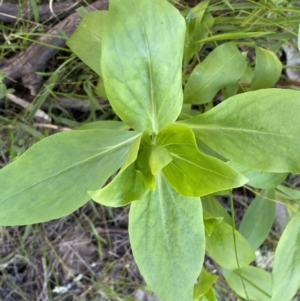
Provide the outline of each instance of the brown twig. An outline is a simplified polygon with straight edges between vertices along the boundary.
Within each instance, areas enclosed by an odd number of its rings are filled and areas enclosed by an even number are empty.
[[[62,31],[65,36],[70,36],[73,32],[79,23],[81,18],[79,14],[74,13],[56,25],[45,34],[36,40],[36,42],[32,44],[26,49],[17,54],[11,58],[3,62],[0,66],[0,72],[5,72],[6,78],[2,81],[6,84],[8,84],[13,80],[21,78],[24,86],[29,89],[32,95],[37,95],[42,83],[42,77],[36,73],[39,72],[44,71],[48,60],[58,53],[59,49],[65,46],[66,39],[61,34]],[[107,9],[108,4],[108,0],[101,0],[96,1],[86,8],[87,11]]]
[[[21,20],[31,20],[33,17],[33,10],[29,2],[21,6],[19,4],[9,3],[4,3],[0,4],[0,21],[12,23],[18,22],[16,21]],[[74,9],[80,4],[73,1],[67,1],[59,3],[53,3],[52,7],[48,4],[42,4],[38,6],[38,10],[39,22],[43,22],[49,19],[49,18],[57,16],[63,13],[74,11]]]
[[[84,99],[72,97],[62,96],[57,95],[55,98],[51,99],[47,99],[47,100],[42,106],[42,110],[47,110],[50,106],[53,108],[57,108],[72,109],[77,110],[83,112],[89,112],[91,108],[90,103],[91,103],[89,99]],[[109,106],[109,104],[107,100],[101,98],[97,98],[94,100],[96,100],[99,106],[102,110],[105,107]]]
[[[31,111],[33,109],[33,105],[30,103],[21,98],[18,97],[13,94],[9,93],[7,93],[6,97],[11,101],[20,106],[27,109],[29,111]],[[35,114],[35,117],[41,119],[45,121],[51,121],[51,118],[43,111],[39,109],[38,109]]]

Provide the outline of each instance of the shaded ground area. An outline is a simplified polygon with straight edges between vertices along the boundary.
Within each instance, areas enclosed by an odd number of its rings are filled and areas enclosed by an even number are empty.
[[[138,287],[142,284],[141,278],[134,263],[130,252],[127,229],[127,209],[110,211],[93,203],[89,203],[70,216],[43,224],[24,227],[9,227],[1,229],[0,268],[0,300],[121,300],[134,300],[128,296],[134,296]]]

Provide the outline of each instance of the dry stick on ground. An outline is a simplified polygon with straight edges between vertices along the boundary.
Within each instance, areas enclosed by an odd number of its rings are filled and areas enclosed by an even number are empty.
[[[30,103],[12,94],[8,93],[7,93],[6,97],[11,101],[17,104],[22,107],[28,109],[26,110],[30,111],[33,109],[33,105]],[[51,119],[46,113],[39,109],[38,109],[35,114],[35,118],[36,117],[46,122],[47,121],[51,121]]]
[[[89,112],[90,110],[90,101],[88,98],[84,99],[80,98],[68,97],[58,95],[57,94],[55,98],[48,98],[46,102],[44,102],[41,108],[44,110],[48,110],[49,107],[55,108],[59,108],[70,109],[79,111],[84,112]],[[107,100],[102,98],[97,98],[95,99],[100,107],[95,110],[106,108],[104,107],[110,107],[110,106]]]
[[[65,38],[61,36],[61,32],[68,36],[70,36],[76,28],[79,23],[81,18],[79,14],[73,13],[55,26],[42,36],[36,40],[36,43],[32,44],[26,49],[17,54],[13,57],[5,61],[1,62],[0,71],[5,73],[6,77],[3,82],[7,84],[13,80],[21,78],[24,86],[29,89],[32,95],[36,95],[41,87],[42,81],[42,77],[36,74],[35,72],[44,71],[47,63],[49,59],[56,55],[59,50],[58,48],[64,47],[66,42]],[[100,0],[96,1],[86,8],[87,11],[108,9],[108,0]]]
[[[29,2],[20,7],[20,4],[6,3],[2,3],[2,5],[0,0],[0,21],[14,23],[19,20],[28,20],[33,18],[33,12],[32,7]],[[42,4],[38,6],[39,22],[43,22],[54,16],[60,15],[60,14],[72,11],[80,4],[68,1],[60,3],[53,3],[52,7],[48,4]]]

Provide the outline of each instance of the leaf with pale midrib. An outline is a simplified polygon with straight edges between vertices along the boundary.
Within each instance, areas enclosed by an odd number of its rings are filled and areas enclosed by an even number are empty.
[[[0,171],[0,225],[20,225],[37,223],[59,218],[76,210],[90,199],[87,190],[100,188],[115,171],[122,165],[125,160],[131,144],[141,135],[136,132],[128,132],[104,130],[84,130],[59,133],[42,140],[33,146],[17,160]]]
[[[181,122],[189,125],[195,133],[198,138],[202,140],[211,148],[226,158],[242,165],[250,167],[254,169],[272,172],[287,172],[300,173],[300,167],[299,151],[300,147],[300,124],[299,120],[300,104],[300,91],[284,89],[265,89],[236,95],[226,100],[206,113]]]
[[[172,124],[163,128],[157,136],[156,143],[165,147],[169,152],[173,160],[163,168],[163,173],[164,175],[171,185],[179,194],[190,197],[203,196],[215,192],[241,186],[247,182],[247,179],[229,167],[223,162],[213,157],[205,155],[198,150],[193,132],[188,126],[180,124]]]
[[[172,188],[161,173],[156,174],[156,184],[155,191],[150,192],[142,201],[134,202],[131,205],[129,220],[129,233],[132,250],[136,262],[147,283],[157,296],[163,301],[188,301],[193,300],[193,288],[202,266],[205,250],[205,240],[201,201],[199,198],[189,198],[178,195]]]
[[[123,121],[134,129],[151,133],[156,133],[165,125],[176,120],[180,113],[183,101],[182,90],[182,60],[185,31],[185,22],[179,11],[166,1],[156,0],[127,0],[125,6],[123,0],[110,0],[110,8],[105,31],[103,35],[101,69],[106,93],[114,110]]]

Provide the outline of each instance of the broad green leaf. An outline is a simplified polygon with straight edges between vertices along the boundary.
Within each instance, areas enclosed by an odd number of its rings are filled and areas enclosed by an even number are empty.
[[[240,88],[240,84],[237,82],[227,86],[226,88],[222,90],[222,93],[223,101],[237,94],[238,94],[239,88]],[[242,82],[242,77],[240,80],[244,85],[244,82]]]
[[[237,256],[240,267],[246,267],[249,263],[255,259],[255,255],[254,251],[251,246],[247,241],[238,231],[234,230],[235,239],[236,243],[236,250],[235,248],[233,232],[233,228],[225,222],[220,223],[215,225],[211,236],[206,236],[206,250],[209,255],[221,266],[225,268],[234,270],[238,268],[236,257]]]
[[[223,162],[213,157],[208,156],[200,152],[197,147],[194,135],[191,129],[185,125],[179,124],[172,124],[163,128],[159,133],[156,139],[156,144],[165,146],[173,159],[167,166],[163,168],[163,174],[171,185],[179,194],[190,197],[206,195],[215,192],[241,186],[247,182],[247,179],[230,168]]]
[[[299,245],[300,237],[300,210],[292,219],[288,224],[283,233],[280,239],[277,247],[275,252],[273,269],[272,272],[273,284],[272,297],[271,301],[289,301],[296,293],[300,285],[300,243]]]
[[[251,90],[255,90],[274,87],[280,76],[282,71],[282,64],[274,52],[264,49],[260,47],[256,47],[256,60],[255,65],[254,74],[251,85]]]
[[[88,193],[94,201],[106,206],[114,207],[118,207],[123,206],[135,201],[143,199],[144,195],[147,193],[148,189],[143,180],[141,172],[135,169],[135,165],[134,162],[136,161],[140,144],[141,136],[132,143],[128,152],[127,157],[119,173],[108,185],[101,189],[96,191],[88,191]]]
[[[272,281],[271,275],[267,272],[260,268],[251,266],[247,266],[238,270],[228,271],[223,270],[223,274],[229,286],[240,296],[245,299],[249,298],[250,300],[257,301],[271,301]],[[245,290],[246,288],[247,296]]]
[[[82,17],[84,17],[87,13],[88,15],[88,11],[83,7],[78,7],[80,8],[76,9],[76,12]]]
[[[245,58],[240,52],[234,43],[229,42],[221,45],[216,48],[206,57],[204,61],[197,65],[190,76],[184,90],[184,102],[194,104],[203,104],[211,101],[220,89],[237,82],[243,74],[247,65]]]
[[[62,217],[76,210],[90,199],[87,190],[100,188],[107,180],[123,163],[131,144],[141,135],[136,132],[128,132],[104,130],[83,130],[59,133],[42,140],[33,146],[18,159],[1,170],[0,175],[1,188],[0,193],[0,225],[21,225],[42,222]]]
[[[143,180],[145,184],[149,189],[154,190],[155,186],[155,178],[151,171],[151,169],[149,163],[149,153],[147,149],[143,150],[140,150],[136,164],[136,170],[140,171],[142,175]]]
[[[243,75],[241,78],[241,82],[245,84],[249,84],[250,85],[252,81],[254,74],[254,70],[249,66],[247,66]]]
[[[282,183],[286,178],[288,174],[289,173],[274,173],[257,170],[244,166],[241,165],[235,162],[230,161],[226,163],[238,172],[242,174],[250,180],[247,184],[256,188],[265,189],[273,188]]]
[[[295,200],[300,200],[300,190],[294,189],[288,187],[282,186],[284,185],[279,185],[277,188],[280,192],[284,194],[288,199]]]
[[[106,95],[103,79],[102,77],[99,77],[97,83],[97,84],[94,91],[95,91],[96,95],[100,97],[101,98],[108,99],[107,95]]]
[[[203,268],[201,272],[196,285],[195,284],[194,293],[194,299],[198,300],[201,296],[205,295],[212,286],[214,283],[218,278],[218,276],[210,273],[204,268]]]
[[[141,170],[145,175],[145,173],[150,175],[148,176],[151,177],[158,173],[164,167],[172,161],[172,158],[168,151],[165,147],[158,145],[149,145],[148,147],[140,150],[139,155],[137,162],[137,166],[139,170]],[[146,178],[148,177],[147,175]]]
[[[126,0],[110,0],[110,9],[106,29],[103,35],[101,67],[106,93],[114,110],[121,119],[132,128],[141,131],[148,130],[149,133],[157,133],[163,126],[176,120],[180,113],[182,105],[182,73],[181,69],[185,31],[185,22],[179,11],[166,1],[156,0]]]
[[[196,139],[197,145],[199,150],[205,154],[209,156],[211,156],[216,158],[224,162],[226,162],[226,159],[206,145],[203,141],[197,138]]]
[[[143,133],[141,140],[140,150],[139,150],[137,159],[135,164],[135,168],[139,171],[141,172],[144,182],[149,189],[154,190],[155,186],[155,178],[152,172],[150,165],[150,161],[149,157],[151,157],[152,146],[150,137],[147,131]]]
[[[94,11],[87,14],[83,17],[79,25],[67,41],[67,46],[88,66],[99,75],[101,75],[100,65],[101,55],[101,44],[102,32],[108,15],[107,11],[101,10],[103,11]]]
[[[232,220],[229,214],[225,209],[214,196],[210,195],[208,195],[201,198],[203,210],[205,210],[211,215],[214,217],[222,217],[224,221],[230,225],[232,225]]]
[[[287,195],[286,193],[281,191],[278,186],[275,191],[275,195],[277,203],[276,206],[276,226],[278,226],[278,233],[281,234],[290,220],[296,213],[299,209],[299,203],[300,199],[294,199],[291,195]]]
[[[226,158],[242,165],[250,167],[254,169],[272,172],[287,172],[300,173],[300,167],[299,151],[300,143],[300,125],[299,121],[300,101],[300,91],[284,89],[264,89],[266,90],[255,91],[239,94],[228,99],[206,113],[181,122],[190,126],[194,131],[197,137],[202,140],[211,148]]]
[[[167,149],[163,146],[158,145],[157,147],[156,145],[151,147],[151,153],[149,157],[149,164],[152,174],[154,175],[158,173],[160,171],[173,160],[170,154]]]
[[[223,219],[222,217],[214,217],[209,214],[209,213],[204,210],[203,212],[203,216],[205,228],[205,231],[208,236],[211,236],[212,232],[213,234],[214,226],[217,224],[221,223]]]
[[[199,198],[188,198],[178,195],[170,186],[161,173],[156,174],[156,185],[155,190],[146,196],[144,200],[132,203],[129,216],[129,235],[133,254],[136,262],[146,282],[158,297],[163,301],[192,301],[194,285],[201,269],[204,257],[205,247],[205,238],[201,202]]]
[[[119,173],[113,180],[113,181],[103,188],[99,190],[95,191],[88,191],[88,193],[94,201],[106,206],[114,207],[118,207],[126,205],[134,201],[142,200],[144,196],[147,193],[148,189],[143,180],[141,172],[135,169],[134,164],[132,164]]]
[[[131,145],[128,151],[127,156],[123,165],[120,171],[122,171],[128,167],[130,165],[137,160],[138,154],[142,141],[142,136],[144,135],[140,135]]]
[[[201,301],[218,301],[215,295],[215,293],[213,289],[214,288],[210,288],[202,299],[198,300]]]
[[[97,121],[85,124],[80,126],[75,129],[78,130],[85,130],[92,129],[111,130],[118,130],[122,131],[129,130],[129,128],[127,125],[120,121],[106,120],[102,120],[104,121]]]
[[[242,220],[239,228],[239,232],[244,236],[251,245],[254,250],[258,249],[259,246],[264,242],[268,235],[272,227],[274,221],[276,209],[275,196],[275,189],[269,189],[260,192],[251,203],[246,212]]]
[[[182,120],[190,118],[199,114],[199,111],[197,110],[193,110],[191,105],[189,104],[184,104],[182,108],[182,110],[179,117],[178,116],[178,120]]]

